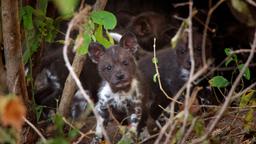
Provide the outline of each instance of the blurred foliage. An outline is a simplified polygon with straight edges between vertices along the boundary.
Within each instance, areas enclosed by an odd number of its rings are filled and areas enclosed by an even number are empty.
[[[0,124],[1,122],[0,129],[0,143],[8,143],[13,144],[17,143],[18,140],[20,136],[19,136],[18,132],[21,131],[24,121],[23,117],[27,116],[26,115],[26,109],[19,97],[12,95],[7,95],[5,96],[0,96]]]

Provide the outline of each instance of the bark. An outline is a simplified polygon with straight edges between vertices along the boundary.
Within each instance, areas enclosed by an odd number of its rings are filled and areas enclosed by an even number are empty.
[[[70,74],[69,75],[65,83],[64,90],[63,88],[62,96],[60,102],[58,112],[65,117],[69,116],[67,115],[69,114],[71,101],[73,97],[76,90],[76,86],[75,82]],[[79,77],[81,72],[83,68],[84,63],[86,58],[86,56],[81,56],[78,54],[76,54],[74,60],[72,64],[72,66],[77,76]],[[97,10],[104,9],[107,2],[107,0],[97,0],[94,6],[94,10]],[[86,17],[87,16],[83,17],[86,18]],[[81,33],[81,32],[82,31],[78,32]]]
[[[6,74],[6,84],[9,92],[21,97],[27,109],[27,118],[33,122],[35,120],[35,116],[32,110],[31,106],[31,102],[28,97],[27,89],[26,85],[24,69],[24,66],[22,62],[22,57],[21,36],[20,32],[19,13],[19,9],[18,0],[1,0],[1,16],[2,20],[4,23],[2,26],[3,39],[4,53],[5,62]],[[26,139],[24,134],[22,137],[21,143],[25,139]],[[33,134],[34,132],[30,130],[31,131],[27,132]],[[36,137],[35,135],[34,138]]]
[[[18,7],[18,1],[14,0],[8,0],[10,1],[3,0],[2,3],[2,19],[5,23],[2,27],[3,33],[4,51],[6,66],[7,79],[6,80],[9,93],[12,93],[23,96],[24,101],[28,101],[24,75],[24,69],[22,61],[22,49],[21,44],[20,27],[18,13],[19,12]]]
[[[65,86],[62,95],[61,100],[59,106],[59,110],[60,114],[61,114],[66,117],[68,116],[70,109],[70,103],[76,90],[76,85],[71,75],[69,74],[65,83]],[[76,54],[73,61],[72,65],[74,72],[77,74],[78,78],[82,70],[86,57],[87,56],[83,56]]]
[[[3,44],[2,33],[3,35],[2,30],[2,20],[0,16],[0,94],[4,94],[7,89],[6,82],[6,72],[4,67],[3,58],[4,54],[3,56],[2,46]],[[0,4],[0,9],[1,7],[1,2]],[[0,10],[0,14],[1,16],[1,12]]]

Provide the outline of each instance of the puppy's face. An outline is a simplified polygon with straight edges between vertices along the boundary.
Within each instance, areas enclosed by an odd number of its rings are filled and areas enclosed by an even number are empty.
[[[110,48],[106,49],[102,46],[100,44],[96,43],[91,44],[89,50],[89,55],[92,60],[97,63],[98,63],[98,71],[103,80],[104,80],[109,83],[110,86],[113,92],[123,91],[127,91],[130,89],[132,80],[136,75],[136,65],[134,57],[134,53],[135,53],[138,47],[137,41],[135,36],[131,33],[126,33],[121,39],[119,44],[117,45],[111,46]]]
[[[185,34],[184,36],[177,45],[176,50],[178,64],[183,68],[189,71],[191,68],[191,57],[189,52],[188,43],[188,36]],[[202,35],[195,31],[194,33],[193,31],[193,51],[195,64],[195,68],[197,69],[203,66],[202,59]],[[209,40],[207,40],[206,47],[206,58],[209,58],[211,54],[211,44]]]
[[[103,79],[107,81],[110,85],[113,91],[117,91],[122,90],[126,91],[130,89],[131,83],[133,78],[135,77],[136,73],[135,68],[136,70],[136,65],[132,54],[128,50],[118,46],[111,46],[99,60],[98,67],[99,74],[101,75]]]

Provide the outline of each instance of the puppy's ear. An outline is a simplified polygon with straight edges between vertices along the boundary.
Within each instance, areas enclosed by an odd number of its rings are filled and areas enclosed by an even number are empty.
[[[104,55],[105,51],[105,47],[100,44],[96,42],[91,42],[93,43],[90,43],[89,47],[88,54],[90,58],[94,63],[98,63],[101,56]]]
[[[121,47],[128,50],[133,54],[138,50],[139,46],[139,44],[138,44],[136,36],[132,33],[130,32],[126,32],[122,37],[119,44],[120,46]]]
[[[144,16],[140,16],[135,18],[134,19],[130,27],[131,27],[131,28],[134,32],[136,35],[141,36],[145,36],[152,33],[152,26],[151,26],[148,18]]]

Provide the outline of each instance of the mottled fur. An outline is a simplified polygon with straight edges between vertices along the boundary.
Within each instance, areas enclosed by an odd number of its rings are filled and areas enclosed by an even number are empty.
[[[93,62],[98,63],[98,72],[102,79],[102,85],[98,93],[99,100],[96,105],[96,109],[100,115],[100,117],[97,121],[96,133],[97,137],[102,138],[102,125],[106,126],[110,117],[108,109],[110,109],[117,120],[122,121],[126,119],[128,123],[136,128],[139,133],[146,124],[148,113],[148,106],[151,104],[147,102],[150,98],[150,91],[148,88],[146,83],[137,66],[134,55],[139,47],[136,37],[131,33],[126,33],[121,39],[119,44],[106,49],[98,43],[91,43],[89,49],[89,55]]]

